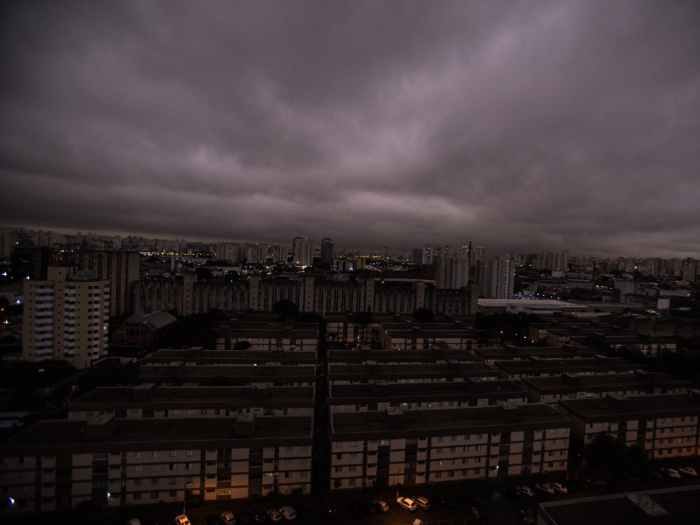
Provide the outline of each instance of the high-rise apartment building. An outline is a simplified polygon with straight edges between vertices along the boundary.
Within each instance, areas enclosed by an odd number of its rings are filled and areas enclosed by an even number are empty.
[[[140,256],[138,252],[130,251],[88,250],[81,253],[79,257],[79,270],[84,271],[92,271],[96,273],[96,279],[109,280],[111,290],[109,308],[110,314],[114,316],[134,313],[131,302],[133,283],[139,279],[140,263]]]
[[[432,264],[433,260],[434,252],[433,247],[429,244],[423,248],[422,260],[422,264],[423,264],[427,265]]]
[[[109,281],[95,279],[95,273],[86,271],[80,272],[74,267],[58,267],[52,266],[47,269],[47,280],[26,280],[24,288],[23,357],[26,361],[65,360],[78,369],[89,367],[93,362],[107,354],[110,293],[111,286]]]
[[[513,295],[514,283],[514,263],[508,259],[497,259],[495,260],[478,260],[476,266],[476,279],[479,289],[479,294],[488,298],[507,299],[511,299]]]
[[[313,239],[299,237],[295,237],[293,243],[293,258],[295,265],[303,267],[312,266],[313,262]]]
[[[333,258],[333,244],[332,239],[328,238],[323,238],[321,246],[321,262],[325,264],[331,265]]]
[[[439,289],[459,289],[468,285],[470,265],[468,260],[460,258],[443,256],[437,261],[436,276],[436,287]]]
[[[554,271],[568,272],[568,250],[563,250],[560,252],[544,252],[539,254],[536,262],[537,266],[536,269],[542,270],[544,269]]]

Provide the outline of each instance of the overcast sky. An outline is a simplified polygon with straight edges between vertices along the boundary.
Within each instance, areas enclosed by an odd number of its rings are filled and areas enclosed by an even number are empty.
[[[294,236],[331,237],[339,247],[404,249],[427,244],[484,244],[490,254],[568,249],[574,254],[700,256],[700,1],[684,1],[356,1],[19,1],[3,1],[0,14],[0,224],[60,230],[102,231],[194,240],[256,240],[289,244]]]

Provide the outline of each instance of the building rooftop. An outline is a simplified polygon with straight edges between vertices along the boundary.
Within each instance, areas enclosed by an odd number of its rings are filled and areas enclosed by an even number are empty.
[[[493,431],[502,432],[504,426],[511,431],[535,429],[545,426],[566,428],[570,427],[570,420],[544,404],[529,404],[507,409],[500,406],[434,410],[415,410],[387,412],[381,411],[331,413],[332,434],[350,436],[354,434],[381,433],[386,434],[395,433],[397,437],[426,437],[429,433],[433,434],[437,431],[444,431],[446,435],[469,434],[481,429],[485,433]],[[393,414],[401,419],[391,418]]]
[[[169,447],[180,446],[183,441],[193,448],[215,448],[212,443],[228,442],[235,448],[235,441],[266,439],[277,440],[281,439],[310,438],[313,431],[312,417],[259,417],[249,421],[219,418],[179,419],[116,419],[112,416],[103,417],[91,422],[58,420],[44,420],[35,424],[4,442],[0,450],[0,456],[23,454],[44,454],[56,453],[67,448],[74,451],[78,445],[83,452],[104,452],[107,446],[111,450],[128,450],[151,449],[157,446]]]
[[[85,410],[95,410],[97,406],[106,411],[110,405],[130,408],[150,408],[172,404],[174,408],[188,408],[188,405],[199,408],[205,405],[253,406],[257,404],[287,406],[301,405],[305,406],[314,401],[314,387],[280,387],[246,386],[218,387],[196,386],[156,386],[152,384],[145,384],[138,387],[99,387],[71,402],[68,411]]]
[[[143,324],[154,330],[159,330],[177,322],[177,318],[165,311],[158,311],[148,314],[142,315],[134,314],[127,318],[126,323],[128,325],[134,325]]]
[[[494,366],[512,374],[520,374],[563,371],[579,371],[594,370],[598,369],[603,370],[627,370],[631,371],[643,368],[641,364],[622,358],[599,355],[594,358],[546,359],[541,359],[537,357],[532,357],[526,360],[508,360],[496,361]]]
[[[603,421],[612,420],[621,420],[639,418],[655,419],[661,417],[670,417],[700,414],[700,390],[691,390],[686,394],[667,394],[626,397],[608,394],[605,398],[596,398],[560,401],[559,406],[568,413],[577,415],[582,419]]]
[[[478,348],[473,350],[475,354],[489,360],[510,360],[516,357],[521,358],[527,358],[531,356],[537,356],[544,359],[557,358],[563,358],[584,355],[590,357],[600,354],[600,350],[595,349],[587,346],[567,346],[537,347],[515,347],[493,348]]]
[[[554,377],[534,377],[523,379],[523,384],[539,392],[575,392],[588,389],[592,390],[623,391],[651,388],[690,388],[692,382],[661,372],[651,372],[636,371],[633,373],[611,374],[575,375],[564,374]]]
[[[487,364],[478,362],[468,363],[462,363],[451,361],[444,363],[433,363],[421,364],[420,368],[412,364],[383,364],[368,360],[365,364],[341,364],[329,363],[329,379],[334,380],[346,378],[371,376],[373,379],[408,378],[470,377],[495,376],[498,372]]]
[[[164,379],[178,377],[197,378],[211,378],[220,376],[248,383],[259,381],[263,382],[286,381],[314,381],[316,373],[315,365],[282,366],[278,363],[264,363],[259,366],[251,365],[223,365],[219,366],[199,365],[189,365],[182,362],[173,362],[168,364],[148,364],[140,367],[139,374],[142,379],[149,378],[155,378]]]
[[[336,401],[341,404],[348,399],[361,399],[375,402],[379,400],[409,402],[422,402],[443,399],[480,398],[492,396],[499,399],[515,397],[526,397],[527,392],[518,382],[506,380],[480,381],[469,380],[460,382],[416,383],[394,383],[382,385],[370,384],[329,385],[331,402]]]
[[[700,499],[700,486],[687,486],[632,493],[625,493],[570,500],[547,501],[539,505],[538,514],[543,523],[550,525],[665,525],[693,524],[698,522],[698,499]]]
[[[286,364],[316,364],[316,351],[250,350],[215,350],[193,349],[186,350],[170,349],[164,349],[156,352],[140,362],[145,363],[166,363],[177,361],[191,362],[202,365],[229,364],[258,364],[268,362],[278,362]]]
[[[354,350],[328,350],[328,361],[334,363],[361,363],[367,360],[372,360],[385,363],[390,362],[396,363],[403,362],[409,362],[432,363],[453,359],[463,362],[473,362],[477,360],[468,350],[450,349],[442,349],[434,347],[429,350],[372,350],[368,349]]]

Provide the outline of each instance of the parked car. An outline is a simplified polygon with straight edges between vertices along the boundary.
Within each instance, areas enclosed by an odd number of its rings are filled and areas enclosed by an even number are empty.
[[[216,514],[210,514],[205,517],[205,521],[207,525],[222,525],[222,521],[220,516]]]
[[[273,523],[275,523],[280,522],[283,518],[283,517],[277,510],[273,509],[266,510],[266,514]]]
[[[257,524],[261,524],[265,522],[266,520],[266,513],[260,510],[256,510],[251,512],[251,516],[253,519]]]
[[[576,493],[579,489],[575,483],[571,481],[564,483],[564,487],[567,489],[568,493],[572,493],[572,494]]]
[[[561,494],[568,494],[568,489],[563,484],[556,482],[550,482],[546,484],[548,484],[550,488],[554,490],[554,492]]]
[[[532,489],[527,486],[521,485],[519,485],[515,487],[516,491],[521,494],[529,497],[533,497],[534,495],[534,491],[533,493]]]
[[[648,474],[650,481],[660,481],[664,479],[664,478],[663,474],[659,472],[653,471]]]
[[[424,523],[423,521],[419,519],[415,519],[412,525],[424,525]]]
[[[662,473],[666,476],[670,478],[674,478],[678,479],[680,478],[680,474],[677,470],[669,468],[665,469],[660,469]]]
[[[596,478],[593,482],[594,483],[594,487],[598,488],[605,489],[609,488],[609,483],[604,479],[600,478]]]
[[[676,469],[679,473],[694,477],[697,477],[697,473],[694,468],[688,467],[680,467]]]
[[[175,525],[191,525],[189,520],[186,515],[182,514],[184,515],[177,516],[174,520]]]
[[[515,499],[520,497],[521,495],[522,494],[515,489],[510,487],[507,487],[500,490],[504,497],[511,499]]]
[[[419,507],[423,510],[430,510],[431,506],[429,501],[427,498],[420,496],[414,496],[413,499],[418,506]]]
[[[252,513],[250,513],[246,511],[242,511],[236,515],[236,521],[237,525],[250,525],[252,524],[254,520],[251,514]]]
[[[401,507],[410,512],[414,512],[416,511],[418,507],[416,503],[412,499],[404,497],[399,497],[396,501]]]
[[[306,520],[310,519],[310,514],[309,510],[305,507],[298,506],[295,508],[297,515],[297,519],[302,520]]]
[[[453,499],[448,496],[439,496],[438,495],[437,500],[442,506],[444,506],[448,508],[452,508],[455,504]]]
[[[543,483],[541,484],[539,483],[535,485],[535,489],[536,489],[549,494],[554,494],[554,489],[550,487],[548,483]]]
[[[279,509],[279,512],[283,517],[286,521],[290,521],[294,520],[297,516],[295,509],[290,506],[286,506]]]
[[[376,500],[372,502],[376,508],[378,512],[382,513],[387,512],[389,511],[389,507],[387,503],[381,500]]]
[[[132,519],[126,524],[129,525],[142,525],[139,519]]]
[[[325,518],[335,518],[337,515],[337,508],[331,505],[323,505],[318,508],[319,513]]]
[[[229,512],[224,512],[226,513],[221,514],[220,518],[222,523],[225,525],[236,525],[236,519],[233,513]]]
[[[348,513],[354,516],[359,518],[364,516],[367,514],[367,510],[365,506],[358,502],[350,502],[347,507]]]

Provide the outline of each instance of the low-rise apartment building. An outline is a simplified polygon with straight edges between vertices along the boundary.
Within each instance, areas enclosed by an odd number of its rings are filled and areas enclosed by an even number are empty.
[[[667,373],[636,370],[632,373],[612,374],[579,375],[564,373],[559,376],[547,377],[532,377],[521,380],[523,385],[529,392],[529,402],[536,403],[546,403],[555,405],[561,400],[599,398],[604,397],[608,394],[616,394],[628,396],[663,394],[680,394],[687,393],[691,386],[691,381],[678,378]]]
[[[162,349],[152,354],[139,362],[147,364],[168,364],[174,362],[184,362],[188,364],[203,365],[214,365],[259,364],[269,362],[278,362],[284,366],[307,365],[315,365],[317,361],[317,351],[251,350],[206,350],[199,347],[189,349]]]
[[[477,378],[485,381],[498,378],[498,373],[494,368],[482,363],[462,363],[451,360],[445,363],[425,364],[418,366],[411,364],[380,364],[375,361],[368,361],[364,364],[328,364],[328,376],[329,384],[347,384],[374,383],[378,381],[384,381],[388,383],[430,383],[460,381]]]
[[[599,340],[615,349],[625,348],[628,350],[638,351],[645,355],[656,355],[664,351],[673,352],[677,351],[677,343],[675,339],[671,337],[649,336],[634,332],[629,334],[619,334],[615,333],[607,334],[594,334]],[[569,344],[574,345],[585,345],[587,338],[586,336],[573,336],[569,338]]]
[[[228,418],[235,418],[241,413],[251,413],[257,416],[311,416],[315,405],[314,394],[315,386],[278,387],[261,384],[237,387],[167,386],[158,386],[146,383],[135,387],[102,387],[94,389],[69,404],[68,409],[68,419],[88,421],[105,414],[113,414],[118,418],[134,419],[149,418],[161,419]]]
[[[330,427],[331,457],[330,465],[331,489],[344,489],[401,484],[405,486],[546,472],[563,471],[567,470],[570,435],[570,421],[546,405],[530,404],[510,407],[503,406],[438,410],[401,410],[392,406],[384,411],[340,413],[331,413]]]
[[[651,459],[659,459],[698,455],[698,420],[700,416],[700,390],[691,390],[686,394],[669,394],[626,397],[618,394],[608,394],[603,398],[559,401],[558,411],[572,420],[572,437],[583,440],[585,445],[591,445],[599,434],[605,433],[617,438],[620,442],[628,446],[636,444],[646,451]]]
[[[372,349],[367,345],[350,349],[328,350],[328,362],[340,364],[363,364],[369,361],[385,364],[411,363],[416,364],[444,363],[450,360],[466,363],[476,361],[475,357],[467,350],[444,349],[436,347],[426,350],[381,350]]]
[[[524,404],[528,402],[527,390],[517,382],[505,380],[481,381],[469,380],[458,382],[416,383],[389,383],[378,381],[371,384],[335,384],[329,386],[329,403],[331,412],[346,412],[384,410],[389,407],[396,407],[402,410],[423,410],[486,406],[493,406],[501,403]]]
[[[601,374],[632,373],[643,368],[641,364],[622,358],[599,355],[593,358],[563,359],[544,359],[534,356],[526,360],[512,360],[496,361],[494,367],[499,373],[499,378],[506,379],[519,380],[531,377],[559,376],[564,373],[580,375]]]
[[[182,361],[165,364],[147,364],[139,368],[139,378],[141,382],[166,386],[171,385],[210,386],[242,386],[261,383],[271,386],[310,386],[315,383],[316,375],[316,365],[283,366],[276,362],[268,362],[257,365],[189,365]]]
[[[496,361],[509,360],[519,360],[528,359],[532,357],[537,357],[541,359],[551,359],[592,358],[601,353],[600,351],[590,347],[584,346],[577,346],[563,345],[565,346],[547,347],[518,347],[512,346],[492,348],[478,348],[473,350],[476,359],[492,366]]]
[[[204,500],[227,500],[267,494],[275,489],[288,495],[296,489],[303,493],[309,493],[312,467],[313,417],[257,417],[253,414],[240,414],[235,421],[218,419],[118,419],[111,415],[105,415],[91,421],[40,421],[5,442],[0,450],[0,480],[5,496],[15,501],[1,512],[18,513],[36,511],[70,510],[85,500],[112,506],[183,502],[185,492],[202,495]]]

